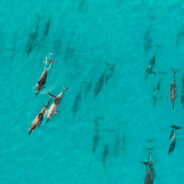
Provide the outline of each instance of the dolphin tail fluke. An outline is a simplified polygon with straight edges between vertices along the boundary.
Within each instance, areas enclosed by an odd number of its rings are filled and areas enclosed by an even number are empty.
[[[56,98],[56,96],[52,95],[49,91],[48,95],[49,93],[50,98]]]
[[[180,70],[173,69],[175,68],[171,68],[171,70],[175,73],[179,71]]]
[[[48,102],[45,107],[47,110],[47,108],[49,105],[52,98],[51,96]]]
[[[175,129],[178,130],[176,129],[181,129],[182,127],[181,126],[173,125],[172,124],[171,128]]]
[[[144,162],[142,161],[143,164],[147,166],[148,165],[150,165],[150,162]]]

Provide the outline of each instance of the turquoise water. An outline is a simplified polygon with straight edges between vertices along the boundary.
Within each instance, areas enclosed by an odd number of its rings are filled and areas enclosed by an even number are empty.
[[[70,184],[138,184],[144,182],[145,174],[145,166],[140,162],[148,160],[149,147],[153,147],[152,154],[155,173],[154,183],[163,184],[171,184],[184,183],[182,175],[184,170],[183,147],[183,129],[176,131],[176,146],[174,151],[168,155],[170,126],[174,124],[181,126],[184,117],[182,105],[180,101],[182,88],[182,77],[184,70],[184,2],[171,0],[132,0],[108,0],[104,1],[80,0],[71,1],[63,0],[42,1],[0,0],[0,61],[1,65],[0,74],[1,78],[0,107],[1,132],[0,151],[0,184],[53,184],[57,183]],[[29,129],[33,120],[49,99],[48,91],[56,95],[62,91],[64,86],[71,89],[64,94],[63,100],[58,108],[59,113],[53,116],[47,124],[45,121],[28,136]],[[51,51],[55,62],[49,70],[45,86],[36,97],[35,93],[35,86],[44,70],[43,60]],[[176,74],[176,94],[175,108],[173,111],[170,96],[170,87],[173,76],[172,67],[180,70]],[[151,59],[156,52],[156,59],[154,69],[157,74],[150,74],[145,81],[145,71]],[[155,108],[153,104],[153,89],[161,79],[161,85]],[[30,52],[26,51],[26,45],[30,48]],[[167,72],[161,75],[157,72]],[[152,138],[152,142],[147,141]]]

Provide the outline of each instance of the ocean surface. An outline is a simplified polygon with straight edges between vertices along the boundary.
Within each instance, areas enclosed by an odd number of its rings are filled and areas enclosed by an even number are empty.
[[[184,64],[184,1],[180,0],[77,0],[26,0],[0,0],[0,8],[0,99],[0,184],[137,184],[144,183],[146,168],[142,162],[149,162],[148,155],[152,153],[152,161],[154,168],[154,184],[184,184],[184,128],[183,123],[184,115],[183,82]],[[46,116],[39,127],[28,134],[33,120],[47,103],[49,99],[49,92],[57,96],[65,87],[70,88],[64,95],[57,109],[58,113],[53,115],[47,124]],[[35,94],[35,88],[42,73],[46,67],[45,59],[49,53],[53,53],[53,59],[56,63],[52,64],[48,72],[45,85],[38,95]],[[171,125],[182,126],[180,130],[175,130],[176,140],[175,148],[169,155],[168,150],[173,138],[169,140]],[[176,81],[176,94],[175,105],[173,110],[170,95],[170,87],[174,77]],[[155,105],[153,99],[153,91],[160,80],[160,84]],[[152,67],[147,77],[145,72],[152,61]],[[178,70],[174,75],[171,68]],[[50,105],[54,102],[52,98]]]

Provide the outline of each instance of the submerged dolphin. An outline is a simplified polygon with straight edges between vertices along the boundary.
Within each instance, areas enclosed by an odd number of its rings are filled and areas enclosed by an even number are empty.
[[[174,149],[176,144],[176,134],[175,131],[172,137],[171,143],[170,144],[168,153],[171,154],[169,153],[173,152]]]
[[[48,122],[52,116],[52,115],[58,113],[56,111],[61,101],[65,91],[70,89],[68,88],[64,88],[64,90],[60,93],[56,96],[58,97],[56,97],[53,95],[49,93],[49,96],[50,94],[51,98],[55,98],[55,100],[50,107],[48,113],[47,117],[47,121],[45,122]]]
[[[160,85],[161,81],[160,80],[157,84],[156,88],[153,89],[153,95],[154,107],[156,105],[157,97],[157,95],[160,90]]]
[[[46,114],[46,111],[49,105],[51,99],[50,98],[47,104],[46,104],[44,108],[42,108],[42,109],[33,121],[30,128],[29,135],[30,135],[33,130],[40,125]]]
[[[170,133],[169,139],[171,139],[172,138],[174,134],[174,130],[178,130],[181,129],[181,126],[173,125],[171,127],[172,129]]]
[[[171,100],[172,104],[172,108],[174,109],[174,105],[176,96],[176,83],[175,76],[176,72],[179,72],[177,70],[173,69],[171,70],[174,72],[174,76],[171,84],[170,91]]]
[[[37,20],[36,25],[32,33],[30,33],[29,38],[26,45],[26,51],[28,57],[30,53],[36,45],[36,43],[38,35],[38,30],[39,26],[40,18],[41,17],[37,16]]]
[[[148,67],[147,67],[145,72],[146,74],[146,78],[145,76],[146,80],[149,75],[149,74],[153,73],[151,74],[156,74],[156,72],[152,71],[153,68],[155,64],[156,57],[156,53],[155,53],[149,63]]]

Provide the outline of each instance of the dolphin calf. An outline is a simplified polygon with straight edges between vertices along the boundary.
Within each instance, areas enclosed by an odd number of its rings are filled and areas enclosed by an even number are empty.
[[[56,96],[55,96],[50,93],[49,94],[51,98],[55,98],[55,100],[50,107],[47,115],[47,121],[45,122],[48,122],[52,116],[53,114],[57,114],[57,111],[56,111],[61,101],[65,91],[70,89],[68,88],[64,88],[63,91]]]
[[[40,125],[46,114],[47,109],[49,105],[51,98],[50,98],[48,102],[42,109],[33,121],[30,128],[29,135],[30,135],[33,130]]]
[[[173,79],[171,85],[170,89],[170,93],[172,105],[172,109],[174,109],[174,105],[176,96],[176,83],[175,76],[176,72],[179,72],[177,70],[173,69],[172,70],[174,73]]]

